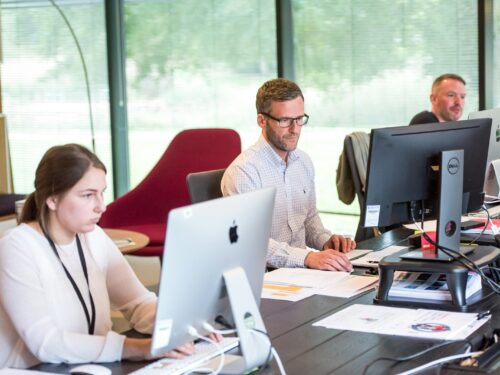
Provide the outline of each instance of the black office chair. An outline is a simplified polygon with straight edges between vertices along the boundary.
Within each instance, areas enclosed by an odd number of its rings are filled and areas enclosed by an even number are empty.
[[[186,179],[189,193],[192,203],[197,203],[222,197],[221,182],[225,169],[214,170],[187,174]]]

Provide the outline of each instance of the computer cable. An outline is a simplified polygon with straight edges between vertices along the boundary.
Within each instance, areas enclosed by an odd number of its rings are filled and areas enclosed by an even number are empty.
[[[417,222],[414,215],[414,211],[410,209],[410,211],[414,224],[428,242],[444,252],[447,255],[463,264],[467,269],[471,270],[476,267],[475,263],[464,255],[456,251],[437,244],[433,239],[432,240],[420,225]],[[459,259],[459,257],[465,258],[469,263],[468,265]],[[423,217],[423,210],[424,212],[423,205],[423,201],[422,204],[422,219]],[[450,254],[448,251],[454,253],[455,255]]]
[[[272,345],[271,340],[267,332],[262,331],[255,329],[254,333],[258,333],[262,334],[266,336],[269,342],[269,349],[268,354],[265,361],[260,367],[258,371],[255,375],[260,375],[271,361],[272,357]]]
[[[380,357],[374,360],[367,365],[364,370],[362,374],[366,375],[370,367],[374,365],[377,361],[391,361],[395,362],[393,366],[399,363],[415,359],[430,352],[444,347],[449,346],[460,343],[464,343],[468,345],[467,351],[471,352],[472,348],[472,343],[468,340],[458,340],[449,342],[451,341],[441,343],[430,347],[423,350],[407,356],[394,358],[388,357]]]
[[[413,209],[410,209],[410,211],[414,224],[428,242],[444,252],[444,253],[460,263],[465,267],[471,271],[478,273],[484,282],[488,284],[495,293],[500,294],[500,285],[496,282],[490,278],[486,276],[478,266],[469,258],[465,255],[457,251],[438,244],[428,236],[428,234],[424,232],[422,227],[420,227],[415,218]],[[422,217],[423,215],[424,209],[422,205]],[[487,211],[488,216],[489,218],[489,214]]]
[[[472,272],[476,272],[481,278],[495,293],[500,294],[500,284],[485,274],[480,267],[479,267],[469,258],[465,255],[457,251],[438,244],[434,241],[425,233],[423,234],[427,241],[435,246],[449,256],[463,265]]]
[[[203,328],[212,333],[216,333],[222,335],[226,335],[233,334],[237,333],[237,329],[231,329],[221,330],[217,329],[207,322],[204,322],[202,326],[203,326]]]
[[[274,358],[282,375],[286,375],[286,372],[279,356],[277,352],[273,346],[272,347],[272,342],[270,337],[267,332],[258,329],[252,328],[254,329],[250,329],[250,332],[260,334],[264,336],[268,339],[269,343],[269,350],[268,355],[265,362],[261,367],[259,371],[255,375],[261,374],[265,367],[270,363],[272,355]]]
[[[457,359],[472,357],[475,357],[483,353],[481,350],[476,352],[468,352],[449,356],[441,358],[420,366],[414,368],[400,373],[397,375],[409,375],[416,374],[427,369],[435,366],[441,364],[453,361]]]
[[[208,342],[212,344],[216,347],[218,352],[220,353],[220,357],[219,364],[216,370],[213,370],[209,368],[203,367],[197,368],[190,370],[187,374],[195,372],[208,372],[213,375],[219,374],[223,367],[225,362],[225,355],[224,351],[220,345],[216,341],[212,340],[207,337],[201,335],[193,326],[188,326],[188,333],[193,336],[201,340]]]
[[[285,371],[278,354],[272,345],[271,339],[267,333],[263,331],[256,329],[251,329],[250,332],[256,332],[263,335],[268,339],[270,348],[264,364],[260,368],[256,374],[260,374],[263,370],[270,362],[273,354],[276,359],[276,361],[280,370],[281,374],[286,375]],[[203,323],[203,328],[210,332],[225,335],[237,333],[236,329],[219,330],[214,328],[210,323]]]
[[[489,212],[485,205],[483,204],[481,207],[481,209],[485,211],[487,216],[487,220],[480,233],[470,241],[467,245],[472,245],[483,235],[490,223],[491,222],[493,226]]]
[[[438,244],[433,240],[424,232],[422,230],[422,234],[426,240],[437,248],[442,251],[447,255],[460,263],[470,271],[475,272],[479,275],[484,282],[488,284],[488,285],[495,293],[500,294],[500,285],[496,281],[485,275],[481,268],[476,265],[472,260],[465,255],[457,251]],[[420,231],[421,229],[415,221],[415,224]]]

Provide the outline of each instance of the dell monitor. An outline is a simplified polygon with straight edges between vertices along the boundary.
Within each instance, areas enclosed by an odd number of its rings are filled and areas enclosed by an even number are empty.
[[[491,119],[475,119],[471,120],[426,124],[415,127],[397,127],[374,129],[371,133],[364,212],[363,222],[365,227],[386,226],[409,223],[421,219],[425,214],[425,219],[438,218],[437,237],[437,244],[458,251],[460,234],[460,214],[480,209],[484,199],[483,185],[490,138]],[[436,257],[436,260],[452,260],[444,258]],[[435,255],[445,255],[438,251]]]
[[[235,325],[239,335],[241,356],[240,360],[231,363],[234,371],[223,371],[239,373],[265,363],[268,355],[269,342],[266,336],[249,333],[250,328],[266,331],[258,309],[265,267],[275,196],[275,188],[267,188],[248,193],[216,199],[175,209],[169,212],[156,315],[151,351],[153,355],[160,355],[193,339],[191,326],[203,335],[209,333],[204,324],[215,325],[216,318],[221,317]]]

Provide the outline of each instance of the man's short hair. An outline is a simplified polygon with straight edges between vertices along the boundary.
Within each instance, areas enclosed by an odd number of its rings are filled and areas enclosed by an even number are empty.
[[[257,113],[269,113],[273,101],[277,101],[280,102],[292,100],[300,96],[304,101],[304,97],[300,88],[297,84],[292,81],[282,78],[278,78],[276,79],[270,80],[264,83],[259,89],[256,96],[256,105]]]
[[[466,83],[464,79],[460,76],[456,74],[451,73],[448,73],[441,75],[435,79],[432,85],[432,92],[434,92],[437,87],[441,84],[441,82],[447,79],[451,79],[454,80],[459,81],[465,85],[466,85]]]

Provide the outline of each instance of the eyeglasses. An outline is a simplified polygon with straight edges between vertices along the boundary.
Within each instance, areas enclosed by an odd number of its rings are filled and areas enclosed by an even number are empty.
[[[261,112],[260,114],[261,114],[271,119],[276,121],[281,128],[289,128],[295,122],[298,126],[302,126],[308,124],[309,117],[306,113],[305,115],[294,118],[282,117],[284,118],[276,118],[271,115],[270,114]]]

